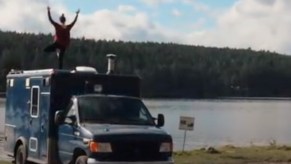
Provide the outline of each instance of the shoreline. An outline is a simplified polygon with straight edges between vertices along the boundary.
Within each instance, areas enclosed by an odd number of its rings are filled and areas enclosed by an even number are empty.
[[[202,100],[200,101],[207,100],[263,100],[261,101],[268,100],[272,100],[276,101],[277,100],[281,101],[286,101],[291,100],[291,97],[226,97],[208,98],[176,98],[169,98],[155,97],[151,98],[147,97],[141,97],[141,99],[146,100],[183,100],[187,101],[196,100]],[[0,102],[2,102],[6,101],[6,97],[4,96],[0,96]]]
[[[142,97],[142,100],[149,101],[170,101],[174,100],[185,101],[291,101],[291,97],[227,97],[209,98],[146,98]]]

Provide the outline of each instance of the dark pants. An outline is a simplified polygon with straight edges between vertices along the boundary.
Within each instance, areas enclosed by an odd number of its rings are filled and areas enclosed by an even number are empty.
[[[48,46],[44,49],[44,52],[56,52],[58,49],[59,53],[58,51],[59,55],[58,56],[59,64],[59,69],[62,69],[63,67],[63,59],[65,52],[66,48],[65,47],[61,45],[56,42],[54,42],[54,43]]]

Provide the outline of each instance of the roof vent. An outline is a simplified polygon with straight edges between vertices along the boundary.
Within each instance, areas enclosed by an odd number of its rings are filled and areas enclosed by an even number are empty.
[[[80,72],[91,73],[97,74],[98,73],[96,69],[92,67],[84,66],[78,66],[75,68],[76,72]]]
[[[107,54],[106,56],[108,59],[108,67],[107,74],[113,74],[115,71],[115,61],[116,55],[112,54]]]

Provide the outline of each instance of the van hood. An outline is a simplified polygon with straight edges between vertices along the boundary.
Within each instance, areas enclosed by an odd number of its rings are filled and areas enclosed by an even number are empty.
[[[111,141],[116,139],[120,140],[121,139],[122,140],[126,138],[126,140],[155,140],[170,141],[172,140],[170,135],[166,133],[163,129],[154,126],[150,126],[130,125],[125,125],[105,124],[83,124],[83,128],[84,128],[92,133],[94,141],[95,140],[102,141]]]

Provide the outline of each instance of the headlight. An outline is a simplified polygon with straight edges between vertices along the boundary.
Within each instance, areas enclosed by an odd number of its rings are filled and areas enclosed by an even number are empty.
[[[112,152],[111,144],[110,143],[94,142],[93,141],[89,143],[89,147],[91,152],[98,152],[105,153]]]
[[[161,143],[160,147],[159,152],[172,152],[172,143],[168,142],[164,142],[162,143]]]

